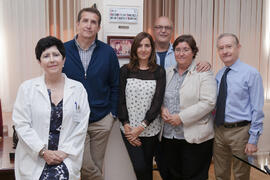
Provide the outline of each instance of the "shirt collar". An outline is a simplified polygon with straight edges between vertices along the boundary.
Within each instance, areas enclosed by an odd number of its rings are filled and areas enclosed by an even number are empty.
[[[77,40],[78,36],[77,34],[74,38],[76,46],[81,50],[83,51],[87,51],[92,47],[95,45],[96,45],[96,40],[92,42],[92,44],[86,49],[81,48],[79,42]]]
[[[184,74],[191,71],[193,67],[193,64],[195,60],[193,59],[191,64],[190,64],[188,68],[183,74]],[[175,73],[178,72],[178,66],[177,68],[178,64],[176,64],[173,69]]]
[[[175,52],[173,51],[173,47],[171,43],[169,43],[169,47],[167,51],[166,50],[167,54],[169,54]],[[158,52],[156,51],[156,53],[160,53]],[[164,50],[164,52],[165,52],[165,51]]]
[[[230,69],[234,71],[239,71],[240,66],[241,62],[240,59],[237,59],[235,63],[234,63],[230,66],[229,67]],[[224,70],[227,68],[229,68],[226,66],[225,65]]]
[[[167,53],[168,54],[175,52],[173,51],[173,47],[171,43],[170,42],[169,47]]]

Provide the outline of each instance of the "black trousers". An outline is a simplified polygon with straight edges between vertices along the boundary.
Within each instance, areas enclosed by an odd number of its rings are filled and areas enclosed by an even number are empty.
[[[204,180],[208,179],[208,173],[212,157],[213,151],[213,139],[207,141],[199,144],[191,144],[184,140],[173,139],[169,139],[162,137],[162,144],[164,152],[165,163],[169,170],[168,180]]]
[[[157,135],[152,137],[140,137],[140,138],[142,145],[138,147],[132,146],[128,141],[123,133],[121,131],[122,136],[130,158],[137,178],[137,180],[152,180],[153,157],[158,141],[158,137]]]
[[[155,152],[155,159],[157,166],[158,169],[161,177],[163,180],[167,180],[169,176],[169,170],[165,163],[164,150],[164,146],[162,146],[162,142],[158,142],[157,148]]]

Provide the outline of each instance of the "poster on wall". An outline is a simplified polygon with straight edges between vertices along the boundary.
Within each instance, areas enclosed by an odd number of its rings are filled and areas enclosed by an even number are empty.
[[[109,11],[109,22],[113,22],[130,23],[137,23],[138,21],[138,8],[110,8]]]
[[[132,42],[133,44],[134,37],[132,36],[108,36],[107,39],[108,44],[114,49],[116,54],[118,58],[129,58],[130,56],[131,48]]]

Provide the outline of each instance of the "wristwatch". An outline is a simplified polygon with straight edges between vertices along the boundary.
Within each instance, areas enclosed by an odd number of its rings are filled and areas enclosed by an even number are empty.
[[[44,156],[44,152],[45,154],[46,147],[45,146],[40,150],[39,155],[39,156],[43,158]]]
[[[142,120],[141,124],[145,129],[147,126],[147,124],[143,121]]]

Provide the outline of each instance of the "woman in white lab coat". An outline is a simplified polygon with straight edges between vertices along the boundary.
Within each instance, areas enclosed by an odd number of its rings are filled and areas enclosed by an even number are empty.
[[[61,72],[65,61],[65,51],[63,43],[54,37],[49,36],[39,40],[35,50],[37,59],[44,72],[43,76],[23,82],[18,91],[17,98],[14,106],[13,115],[13,119],[19,140],[16,150],[15,159],[15,175],[17,180],[23,179],[69,179],[71,180],[80,178],[80,170],[82,162],[83,149],[90,111],[89,108],[87,94],[82,84],[68,78]]]

